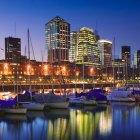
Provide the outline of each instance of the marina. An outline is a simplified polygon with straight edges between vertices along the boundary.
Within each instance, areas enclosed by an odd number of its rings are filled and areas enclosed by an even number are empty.
[[[69,1],[63,0],[4,0],[0,4],[0,98],[0,140],[140,140],[140,46],[140,30],[140,0],[109,0],[71,0]]]

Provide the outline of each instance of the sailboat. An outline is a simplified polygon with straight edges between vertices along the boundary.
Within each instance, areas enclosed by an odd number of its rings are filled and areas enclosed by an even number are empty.
[[[111,101],[126,102],[135,102],[136,100],[137,99],[133,96],[132,91],[125,86],[121,88],[115,88],[114,88],[109,96],[108,94],[107,96],[107,100]],[[127,85],[127,59],[125,55],[124,65],[125,72],[125,76],[126,75],[124,79],[125,81],[125,85]],[[115,76],[114,71],[115,73],[114,68],[114,63],[113,66],[113,73],[114,85],[113,83],[114,87],[115,87]],[[114,40],[114,48],[115,46],[115,38]],[[115,48],[114,50],[114,56],[115,54]]]
[[[33,111],[38,110],[44,110],[45,104],[37,103],[38,102],[33,102],[33,98],[32,95],[33,97],[31,90],[31,81],[30,72],[30,68],[29,70],[29,82],[30,82],[29,86],[29,90],[31,101],[29,102],[20,102],[24,108],[26,108],[28,110],[35,110]],[[30,48],[29,37],[30,33],[29,35],[29,28],[27,32],[28,40],[28,50],[29,64],[30,66]]]
[[[25,108],[19,107],[17,104],[17,103],[16,99],[11,99],[13,100],[4,101],[6,100],[0,100],[0,111],[3,111],[4,113],[15,114],[26,114],[27,113],[27,109]]]
[[[45,103],[45,107],[56,109],[67,109],[69,106],[69,101],[65,94],[66,89],[65,88],[65,81],[62,73],[62,69],[60,65],[60,61],[59,63],[59,67],[61,71],[61,75],[60,76],[62,77],[64,85],[64,95],[56,95],[54,89],[54,84],[52,79],[52,91],[48,92],[50,93],[44,94],[45,93],[34,94],[34,96],[33,97],[36,102],[41,103]],[[51,59],[52,73],[51,77],[53,80],[54,76],[54,73],[53,60],[52,61]],[[58,55],[58,53],[55,54]],[[51,58],[53,59],[53,57]]]
[[[16,91],[17,92],[17,96],[13,99],[5,100],[0,100],[0,108],[1,106],[0,111],[3,111],[4,113],[15,114],[26,114],[27,113],[27,109],[23,107],[21,107],[19,106],[19,102],[18,98],[19,100],[18,95],[18,87]],[[16,81],[16,86],[17,84],[17,72],[16,73],[16,79],[15,77]],[[17,68],[16,70],[17,71]]]
[[[54,91],[54,87],[52,82],[52,91],[46,94],[42,93],[36,94],[35,93],[33,97],[35,101],[42,104],[43,103],[45,103],[45,107],[47,107],[55,109],[67,109],[69,106],[69,101],[67,97],[65,96],[67,95],[56,95]],[[52,76],[53,78],[53,74],[52,72]]]

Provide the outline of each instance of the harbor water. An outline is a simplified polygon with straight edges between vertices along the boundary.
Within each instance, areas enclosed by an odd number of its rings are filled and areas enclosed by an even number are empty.
[[[0,140],[95,140],[139,140],[140,136],[140,104],[132,103],[118,103],[116,102],[109,105],[101,105],[90,107],[78,107],[71,108],[64,110],[50,110],[43,112],[29,112],[25,115],[20,115],[0,114]]]

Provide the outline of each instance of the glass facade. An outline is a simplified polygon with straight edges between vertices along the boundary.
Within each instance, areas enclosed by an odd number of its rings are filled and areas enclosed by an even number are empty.
[[[53,62],[51,63],[57,62],[66,61],[70,60],[68,59],[69,57],[69,53],[68,53],[70,46],[70,24],[68,23],[63,19],[57,16],[58,17],[56,17],[50,21],[45,25],[45,32],[46,42],[46,46],[48,53],[48,62]]]
[[[125,60],[126,66],[129,67],[130,67],[131,61],[131,50],[130,46],[123,46],[122,45],[121,50],[122,59]]]
[[[82,64],[83,62],[88,65],[94,65],[95,67],[99,67],[100,63],[99,65],[99,51],[96,41],[96,37],[93,30],[92,30],[88,28],[84,27],[79,30],[81,31],[76,32],[72,32],[71,35],[71,42],[70,57],[69,57],[71,61],[74,60],[72,61],[76,60],[78,64]]]
[[[140,68],[140,50],[137,50],[134,55],[134,66],[138,68]]]
[[[69,61],[72,62],[77,61],[77,52],[78,38],[78,32],[72,32],[70,38],[70,43],[69,56]]]
[[[100,58],[102,67],[111,67],[112,65],[112,42],[107,40],[99,40],[98,43],[99,48],[100,52]]]

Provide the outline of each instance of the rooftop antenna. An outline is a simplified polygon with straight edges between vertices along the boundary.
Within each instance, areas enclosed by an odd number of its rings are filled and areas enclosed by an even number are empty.
[[[96,30],[98,30],[98,22],[96,20],[95,29]]]

